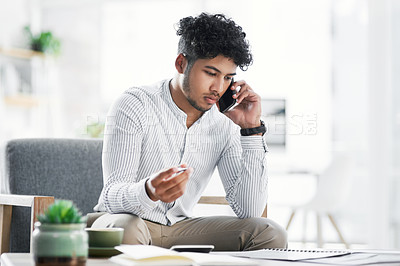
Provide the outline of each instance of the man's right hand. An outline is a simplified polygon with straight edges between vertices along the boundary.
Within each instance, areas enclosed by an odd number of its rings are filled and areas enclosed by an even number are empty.
[[[173,202],[184,194],[186,187],[186,185],[192,172],[193,172],[193,168],[189,168],[185,171],[179,174],[172,178],[171,177],[178,172],[178,167],[173,167],[168,169],[161,171],[155,174],[147,180],[145,187],[148,195],[151,200],[156,201],[160,200],[167,203]],[[179,166],[187,168],[186,163]]]

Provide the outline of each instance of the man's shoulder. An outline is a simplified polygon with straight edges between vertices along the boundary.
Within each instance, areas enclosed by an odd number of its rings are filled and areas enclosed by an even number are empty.
[[[142,100],[148,100],[153,98],[156,97],[161,94],[163,90],[163,86],[165,85],[166,80],[165,80],[149,85],[132,87],[125,91],[124,94],[133,97],[135,97]]]

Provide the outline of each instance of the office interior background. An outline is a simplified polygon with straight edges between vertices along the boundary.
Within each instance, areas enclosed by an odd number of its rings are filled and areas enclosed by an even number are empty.
[[[317,199],[319,205],[331,211],[344,237],[351,247],[400,249],[400,105],[400,74],[400,37],[400,1],[394,0],[187,0],[0,0],[0,144],[10,139],[44,137],[67,138],[84,138],[101,137],[101,130],[112,102],[125,90],[133,86],[153,83],[173,76],[178,39],[174,25],[180,18],[205,12],[226,14],[243,27],[253,51],[254,63],[246,72],[238,71],[238,79],[245,79],[263,99],[263,118],[268,121],[269,152],[268,156],[269,188],[268,217],[286,226],[293,208],[307,203],[320,193],[326,195]],[[289,229],[289,243],[316,243],[317,219],[314,212],[297,212]],[[31,55],[26,35],[23,30],[28,24],[35,33],[50,31],[61,43],[60,55]],[[341,247],[338,237],[327,217],[322,216],[322,231],[325,243]],[[345,172],[340,172],[340,163],[327,180],[322,178],[338,156],[346,159],[346,164],[352,166]],[[229,208],[207,206],[196,210],[199,215],[229,214]],[[216,173],[205,194],[223,195],[223,190]],[[324,181],[329,190],[318,191]]]

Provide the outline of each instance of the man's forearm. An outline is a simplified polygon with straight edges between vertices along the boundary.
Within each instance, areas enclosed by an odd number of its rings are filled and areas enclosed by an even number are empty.
[[[267,148],[264,138],[260,136],[248,136],[240,138],[241,152],[237,149],[228,151],[220,161],[218,166],[220,174],[227,192],[227,198],[237,216],[241,218],[260,216],[265,206],[267,198],[267,166],[266,162]]]
[[[146,179],[134,184],[128,183],[117,183],[106,186],[103,195],[104,204],[108,212],[113,213],[119,213],[126,212],[134,214],[140,216],[154,209],[156,203],[150,199],[146,192],[145,185]]]

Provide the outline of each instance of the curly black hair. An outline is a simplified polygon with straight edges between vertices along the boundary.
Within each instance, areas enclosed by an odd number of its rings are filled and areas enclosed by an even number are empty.
[[[245,39],[246,35],[238,25],[231,19],[222,14],[213,14],[202,13],[196,17],[186,17],[181,19],[178,24],[177,34],[180,38],[178,46],[178,53],[182,53],[188,58],[189,64],[193,64],[198,59],[213,58],[219,55],[222,55],[233,60],[236,65],[240,67],[243,71],[247,70],[248,66],[251,65],[253,60],[248,41]]]

